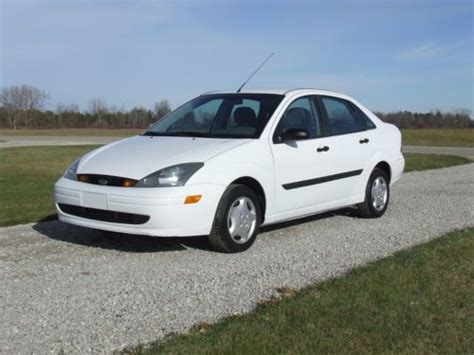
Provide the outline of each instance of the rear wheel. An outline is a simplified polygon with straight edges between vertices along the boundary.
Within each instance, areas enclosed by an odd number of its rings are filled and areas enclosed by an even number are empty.
[[[367,183],[364,202],[357,206],[361,217],[368,218],[377,218],[382,216],[385,212],[389,203],[390,193],[389,179],[384,171],[378,168],[375,168],[372,173]]]
[[[218,251],[230,253],[240,252],[248,249],[254,242],[258,233],[261,219],[261,208],[257,197],[251,189],[244,185],[232,184],[225,191],[219,203],[214,220],[213,227],[209,236],[209,240],[212,247]]]

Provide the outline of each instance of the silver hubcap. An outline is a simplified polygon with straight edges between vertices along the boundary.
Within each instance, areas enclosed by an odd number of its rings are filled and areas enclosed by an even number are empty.
[[[379,211],[383,210],[387,202],[388,194],[388,189],[387,184],[384,178],[380,176],[373,181],[371,192],[372,202],[373,207],[378,211]]]
[[[243,244],[249,240],[255,230],[257,218],[255,205],[248,197],[240,197],[233,202],[227,216],[228,231],[233,241],[239,244]]]

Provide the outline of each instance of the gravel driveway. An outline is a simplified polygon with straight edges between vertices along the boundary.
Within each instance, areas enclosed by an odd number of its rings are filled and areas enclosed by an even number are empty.
[[[449,155],[453,155],[465,157],[469,159],[474,160],[474,147],[453,147],[431,146],[403,146],[402,150],[405,153],[431,154]]]
[[[213,322],[222,317],[251,310],[259,302],[275,295],[275,287],[300,287],[340,274],[353,267],[437,237],[456,228],[463,228],[474,224],[474,164],[451,168],[405,174],[392,191],[391,205],[383,218],[376,220],[356,219],[349,210],[265,229],[249,252],[236,255],[217,254],[206,249],[206,245],[201,238],[168,240],[120,235],[111,235],[53,222],[4,228],[0,228],[0,353],[39,353],[64,351],[68,353],[107,352],[130,345],[153,341],[171,332],[184,332],[197,322]]]

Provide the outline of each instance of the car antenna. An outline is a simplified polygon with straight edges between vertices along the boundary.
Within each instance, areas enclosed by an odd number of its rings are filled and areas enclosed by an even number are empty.
[[[250,80],[266,63],[274,54],[273,51],[260,65],[248,78],[239,88],[237,91],[239,94],[242,89]]]

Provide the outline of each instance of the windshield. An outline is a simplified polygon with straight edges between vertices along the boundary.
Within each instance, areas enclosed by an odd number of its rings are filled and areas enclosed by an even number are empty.
[[[186,103],[167,115],[146,131],[143,135],[158,136],[180,136],[222,138],[258,138],[278,105],[282,100],[284,96],[269,94],[212,94],[198,97]]]

